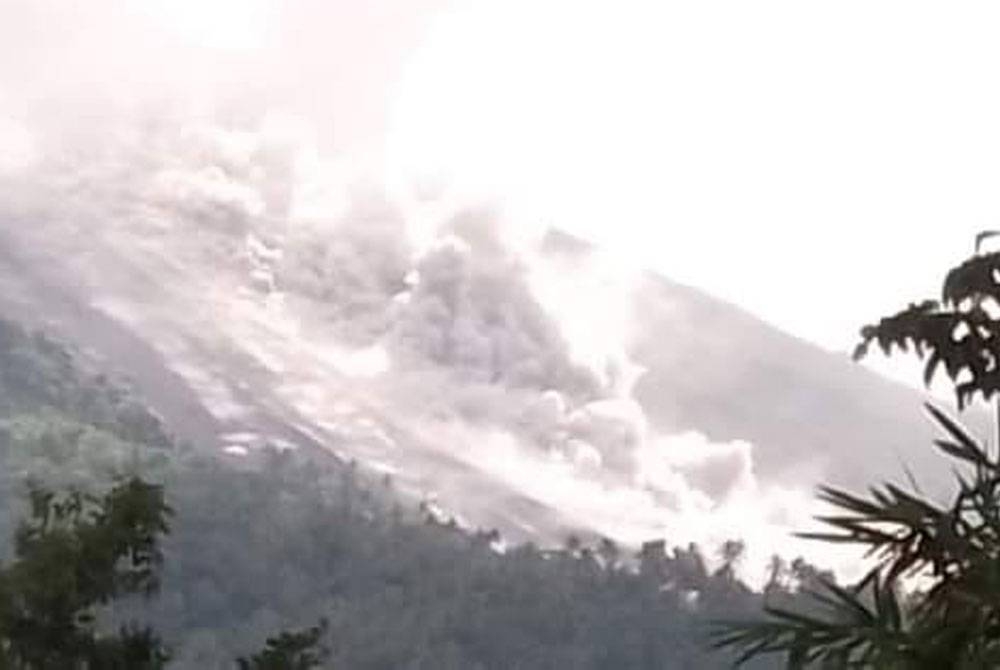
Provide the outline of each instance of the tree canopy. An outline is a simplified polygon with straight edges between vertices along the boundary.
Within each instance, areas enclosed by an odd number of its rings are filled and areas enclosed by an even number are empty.
[[[979,393],[985,400],[1000,392],[1000,277],[1000,252],[975,255],[949,271],[943,283],[940,299],[930,299],[911,304],[905,309],[861,330],[862,339],[854,353],[856,360],[865,357],[872,343],[877,343],[885,354],[891,354],[895,346],[906,352],[912,346],[916,354],[925,360],[924,382],[929,385],[938,369],[942,367],[954,384],[958,404],[961,409]]]
[[[858,584],[845,588],[826,578],[805,593],[813,600],[810,610],[766,604],[764,619],[718,621],[713,633],[715,647],[737,649],[739,663],[773,652],[784,656],[787,668],[987,668],[1000,666],[1000,453],[992,453],[987,443],[976,439],[954,418],[930,403],[925,407],[942,432],[935,446],[955,464],[956,488],[949,504],[941,504],[923,494],[914,480],[906,487],[887,482],[872,488],[866,496],[822,486],[818,496],[836,511],[819,519],[828,530],[801,534],[805,537],[827,542],[859,544],[875,564]],[[979,254],[977,239],[977,254],[947,273],[940,300],[925,300],[862,330],[856,358],[864,356],[874,341],[887,353],[911,348],[925,360],[925,382],[929,384],[940,365],[953,382],[960,410],[978,394],[987,401],[1000,391],[1000,253]]]
[[[15,560],[0,571],[0,664],[16,668],[57,669],[92,668],[160,668],[169,656],[153,630],[128,624],[112,635],[96,631],[96,608],[118,597],[134,594],[152,595],[159,588],[159,568],[163,558],[158,541],[169,529],[170,510],[161,487],[134,478],[119,481],[109,492],[99,497],[73,491],[61,496],[35,485],[30,490],[30,517],[18,527],[15,539]]]

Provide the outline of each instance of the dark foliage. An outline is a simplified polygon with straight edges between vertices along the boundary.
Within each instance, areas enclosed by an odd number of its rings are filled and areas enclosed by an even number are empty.
[[[974,256],[949,272],[944,283],[941,300],[928,300],[912,304],[906,309],[862,329],[862,341],[853,354],[857,360],[864,357],[874,341],[888,355],[896,346],[906,352],[911,345],[917,354],[925,360],[925,383],[929,384],[939,368],[943,367],[950,379],[955,382],[956,398],[961,409],[978,393],[986,400],[1000,391],[1000,312],[1000,252]]]
[[[819,518],[830,530],[802,536],[826,542],[859,544],[875,562],[867,576],[851,589],[827,581],[809,592],[819,610],[810,614],[794,608],[767,605],[765,620],[726,620],[717,625],[713,639],[717,647],[737,649],[740,662],[768,653],[783,653],[789,668],[816,666],[830,668],[991,668],[1000,666],[1000,457],[939,408],[929,404],[925,407],[944,434],[935,447],[955,462],[956,490],[949,504],[942,505],[924,495],[913,481],[909,490],[887,482],[863,496],[828,487],[820,488],[820,498],[835,508],[837,513]],[[947,274],[940,301],[927,301],[863,329],[857,356],[864,356],[871,341],[877,341],[885,352],[912,344],[919,355],[927,357],[925,380],[929,383],[940,363],[954,382],[960,408],[977,393],[988,399],[1000,391],[1000,373],[997,368],[1000,323],[989,315],[1000,296],[1000,254],[976,255]],[[919,589],[907,600],[899,597],[907,578],[918,578]]]
[[[99,634],[95,628],[96,608],[121,595],[154,593],[158,586],[158,569],[162,558],[158,546],[159,538],[168,531],[169,510],[161,488],[133,478],[119,482],[100,499],[74,492],[61,496],[35,486],[30,491],[31,517],[19,526],[15,540],[15,560],[0,571],[0,650],[9,666],[20,668],[161,668],[167,657],[159,639],[148,629],[125,627],[117,634]]]
[[[266,641],[265,649],[249,658],[240,658],[237,662],[239,670],[309,670],[319,667],[328,654],[327,650],[320,645],[329,624],[324,619],[319,625],[297,632],[285,632]]]
[[[769,652],[787,652],[789,667],[803,667],[810,662],[826,663],[824,667],[965,668],[995,667],[1000,661],[1000,474],[1000,463],[950,418],[929,405],[930,411],[951,438],[938,441],[938,447],[961,463],[971,464],[970,471],[958,475],[958,489],[950,504],[942,507],[924,498],[918,491],[907,491],[891,483],[872,489],[868,496],[859,496],[824,486],[819,496],[839,510],[838,514],[820,518],[832,531],[802,535],[827,542],[847,542],[861,545],[877,560],[874,569],[856,586],[844,589],[829,581],[808,592],[824,609],[818,616],[784,608],[765,606],[770,619],[758,622],[723,621],[716,633],[716,644],[741,648],[741,659]],[[903,577],[923,576],[930,585],[908,606],[901,603],[898,594]]]

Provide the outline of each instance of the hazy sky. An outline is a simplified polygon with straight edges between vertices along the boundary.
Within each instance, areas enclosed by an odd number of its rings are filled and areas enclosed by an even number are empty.
[[[702,286],[793,332],[835,349],[849,349],[861,322],[936,290],[943,271],[970,251],[973,231],[1000,225],[1000,7],[994,3],[740,1],[652,2],[465,2],[438,23],[411,65],[411,77],[397,120],[414,165],[426,166],[428,155],[459,169],[459,174],[544,206],[558,223],[616,245],[678,279]]]
[[[61,98],[63,113],[86,115],[93,100],[139,90],[152,97],[185,87],[215,99],[255,99],[310,118],[326,148],[342,152],[375,145],[385,148],[390,165],[423,175],[448,177],[463,188],[506,201],[519,216],[560,225],[606,243],[682,281],[701,286],[797,334],[836,350],[848,349],[863,321],[936,290],[941,271],[970,251],[973,231],[1000,225],[1000,39],[1000,6],[987,2],[705,0],[674,2],[547,0],[383,0],[374,2],[305,0],[99,0],[74,6],[53,0],[0,0],[0,118],[38,114],[31,101]]]

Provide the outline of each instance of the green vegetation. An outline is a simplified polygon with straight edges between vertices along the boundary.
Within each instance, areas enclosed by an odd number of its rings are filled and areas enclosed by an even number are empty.
[[[18,668],[96,668],[100,667],[159,668],[168,657],[156,635],[148,628],[124,627],[116,634],[98,634],[95,630],[96,607],[124,594],[152,594],[159,586],[157,570],[162,559],[158,546],[159,537],[169,530],[167,522],[170,512],[161,489],[134,478],[117,483],[107,494],[99,498],[72,492],[60,498],[41,488],[30,489],[31,515],[17,530],[15,541],[16,560],[0,571],[0,666]]]
[[[957,489],[948,505],[929,499],[912,480],[909,489],[886,482],[863,497],[824,486],[819,496],[838,511],[819,520],[831,528],[828,532],[803,534],[820,541],[853,543],[865,547],[875,564],[866,577],[849,589],[826,580],[808,591],[814,601],[812,610],[769,604],[763,620],[731,620],[720,623],[715,634],[716,647],[737,649],[743,661],[774,652],[784,655],[788,668],[991,668],[1000,666],[1000,450],[991,450],[940,409],[928,404],[927,409],[944,434],[934,445],[955,463]],[[888,355],[896,346],[906,351],[911,346],[926,360],[925,381],[929,384],[940,365],[954,383],[960,409],[979,394],[986,401],[1000,392],[1000,260],[998,253],[977,254],[951,271],[944,282],[942,300],[927,300],[864,329],[856,357],[864,356],[873,341]],[[914,579],[909,599],[903,596],[906,579]]]

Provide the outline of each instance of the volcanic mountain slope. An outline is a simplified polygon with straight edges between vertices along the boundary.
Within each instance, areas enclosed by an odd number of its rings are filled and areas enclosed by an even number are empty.
[[[822,479],[860,487],[870,482],[872,473],[898,474],[904,461],[926,482],[939,480],[936,459],[927,447],[931,432],[920,411],[921,394],[884,380],[848,360],[780,332],[738,308],[652,273],[643,273],[631,294],[633,321],[626,353],[642,370],[632,390],[653,435],[697,430],[713,441],[747,440],[754,445],[752,465],[759,480],[805,486]],[[182,327],[186,362],[174,361],[163,337],[169,325],[154,319],[156,301],[166,298],[152,290],[130,304],[143,318],[124,321],[99,308],[74,285],[71,263],[57,269],[50,258],[9,238],[2,255],[0,297],[6,313],[62,334],[130,378],[171,424],[182,428],[193,441],[224,446],[253,435],[291,443],[321,445],[396,475],[416,497],[431,495],[472,524],[500,527],[513,538],[536,539],[589,530],[587,519],[551,510],[551,503],[494,476],[442,444],[426,444],[441,438],[440,425],[424,431],[411,412],[393,413],[390,403],[376,396],[360,402],[356,384],[327,368],[313,386],[327,385],[327,398],[352,396],[363,418],[317,418],[274,390],[295,385],[241,350]],[[559,232],[548,234],[539,255],[560,272],[575,273],[593,252],[587,245]],[[724,495],[729,483],[713,481],[730,475],[701,471],[697,465],[684,473],[692,483],[712,495]],[[222,383],[242,409],[220,417],[210,387]],[[189,372],[196,367],[213,370],[211,383],[201,383]]]
[[[149,403],[192,440],[236,457],[264,442],[320,448],[395,477],[401,491],[434,502],[474,526],[495,527],[513,539],[559,541],[570,531],[592,532],[632,542],[667,533],[677,541],[712,541],[749,534],[749,526],[772,524],[782,533],[753,537],[762,553],[806,518],[810,489],[820,480],[865,487],[874,477],[900,475],[905,462],[921,480],[935,485],[943,473],[929,446],[931,428],[920,413],[921,394],[888,382],[848,360],[786,335],[738,308],[652,273],[602,274],[601,253],[561,232],[512,241],[502,221],[488,211],[441,205],[428,198],[400,202],[382,194],[348,194],[334,214],[306,214],[291,205],[319,188],[293,175],[265,141],[214,129],[199,128],[111,140],[100,152],[62,157],[8,182],[0,206],[0,307],[15,317],[56,332],[134,382]],[[266,198],[275,189],[290,194],[287,198]]]
[[[263,445],[309,449],[314,457],[323,454],[345,464],[348,460],[394,476],[396,490],[411,503],[433,501],[442,514],[455,515],[477,527],[502,528],[510,541],[563,537],[575,532],[586,536],[586,529],[561,518],[560,514],[497,483],[484,480],[474,469],[431,444],[377,407],[351,408],[335,422],[300,413],[286,398],[273,396],[274,374],[237,346],[228,346],[211,337],[199,337],[185,327],[168,333],[169,325],[155,322],[155,309],[138,310],[135,320],[121,320],[99,307],[64,268],[53,268],[50,255],[21,247],[15,239],[5,235],[6,244],[0,245],[0,313],[71,345],[82,355],[81,363],[125,381],[183,439],[199,446],[224,449],[236,459]],[[348,397],[360,405],[362,397],[344,388],[345,379],[326,368],[321,379],[328,397],[349,407]],[[151,292],[144,295],[155,302],[157,294]],[[469,495],[470,486],[476,488],[478,496]]]
[[[747,440],[753,444],[756,474],[767,480],[824,481],[855,487],[872,485],[874,477],[904,477],[904,464],[931,486],[944,485],[951,477],[931,447],[934,430],[922,410],[926,395],[886,379],[851,360],[846,354],[834,354],[775,328],[742,309],[651,271],[640,275],[631,296],[632,323],[627,344],[628,355],[643,369],[633,392],[653,430],[666,433],[694,430],[704,433],[713,441]],[[553,232],[546,240],[546,255],[571,273],[594,249],[570,236]],[[988,420],[980,409],[971,409],[963,417],[984,436]]]

